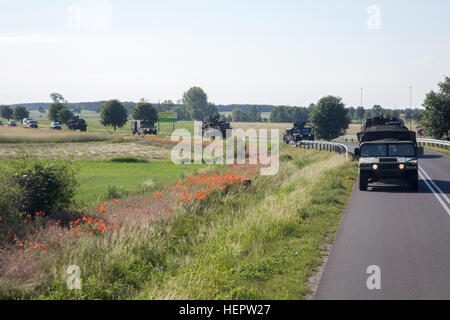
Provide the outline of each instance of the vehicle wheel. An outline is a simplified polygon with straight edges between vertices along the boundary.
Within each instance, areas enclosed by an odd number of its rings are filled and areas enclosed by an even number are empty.
[[[287,139],[285,135],[283,138],[283,139],[285,143],[285,144],[289,144],[288,140]]]
[[[411,171],[413,172],[409,172],[408,179],[408,189],[411,191],[418,191],[418,171]]]
[[[359,178],[359,187],[361,191],[367,191],[368,187],[368,173],[364,171],[360,171]]]

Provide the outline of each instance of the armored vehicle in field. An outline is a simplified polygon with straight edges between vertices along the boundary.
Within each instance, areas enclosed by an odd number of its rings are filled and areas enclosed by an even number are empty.
[[[283,140],[287,145],[291,142],[292,142],[296,143],[300,141],[307,140],[314,141],[315,137],[312,131],[312,128],[306,126],[307,122],[296,122],[293,124],[293,128],[289,129],[287,129],[284,135]]]
[[[232,129],[230,122],[226,121],[227,120],[222,120],[218,117],[213,117],[215,118],[210,119],[210,121],[203,121],[202,128],[202,134],[208,136],[208,130],[213,129],[219,130],[222,134],[222,136],[225,140],[226,136],[226,131]],[[212,139],[213,138],[215,137],[211,135],[211,131],[210,133]]]
[[[143,135],[150,134],[155,135],[157,134],[157,130],[154,123],[143,120],[131,120],[131,128],[133,135],[137,134],[139,135]]]
[[[80,130],[81,132],[85,132],[87,129],[87,124],[85,120],[80,118],[78,117],[80,116],[75,116],[67,122],[67,126],[69,130],[75,131],[76,130]]]
[[[418,156],[423,154],[423,148],[417,146],[416,133],[408,129],[400,119],[380,116],[372,119],[367,119],[366,123],[361,132],[357,134],[360,147],[355,149],[355,155],[359,161],[359,189],[366,192],[369,183],[386,180],[398,180],[406,183],[410,191],[418,191]]]

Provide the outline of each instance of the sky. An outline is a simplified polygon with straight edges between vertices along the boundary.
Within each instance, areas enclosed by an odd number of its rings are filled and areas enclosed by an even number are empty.
[[[210,101],[216,104],[264,104],[306,106],[329,94],[341,97],[347,106],[359,106],[363,87],[363,106],[368,107],[378,104],[387,108],[410,106],[410,87],[412,87],[413,107],[420,107],[428,91],[437,89],[437,83],[450,73],[450,0],[413,1],[313,0],[238,0],[188,0],[135,1],[117,0],[0,0],[0,104],[50,101],[49,93],[60,92],[70,103],[114,99],[134,101],[144,98],[150,101],[179,100],[190,87],[198,86],[204,89]]]

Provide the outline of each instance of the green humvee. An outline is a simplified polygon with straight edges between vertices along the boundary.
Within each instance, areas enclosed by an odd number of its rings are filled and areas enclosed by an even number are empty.
[[[368,119],[362,132],[358,133],[359,147],[355,149],[355,155],[359,160],[359,188],[364,191],[368,189],[368,184],[379,181],[395,179],[406,182],[409,190],[414,191],[418,191],[418,156],[423,154],[423,148],[417,146],[416,137],[415,133],[404,126],[403,121],[395,118],[385,118],[381,116],[373,119]]]

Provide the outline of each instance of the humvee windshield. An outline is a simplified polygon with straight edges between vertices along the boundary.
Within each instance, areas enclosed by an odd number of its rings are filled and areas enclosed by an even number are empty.
[[[143,128],[150,128],[150,129],[154,128],[154,125],[149,123],[144,123],[140,126]]]
[[[303,128],[302,131],[302,133],[307,133],[307,134],[311,133],[311,128]]]
[[[402,157],[415,156],[415,149],[413,144],[398,144],[366,144],[361,147],[361,157],[384,157],[388,156],[393,157]]]

